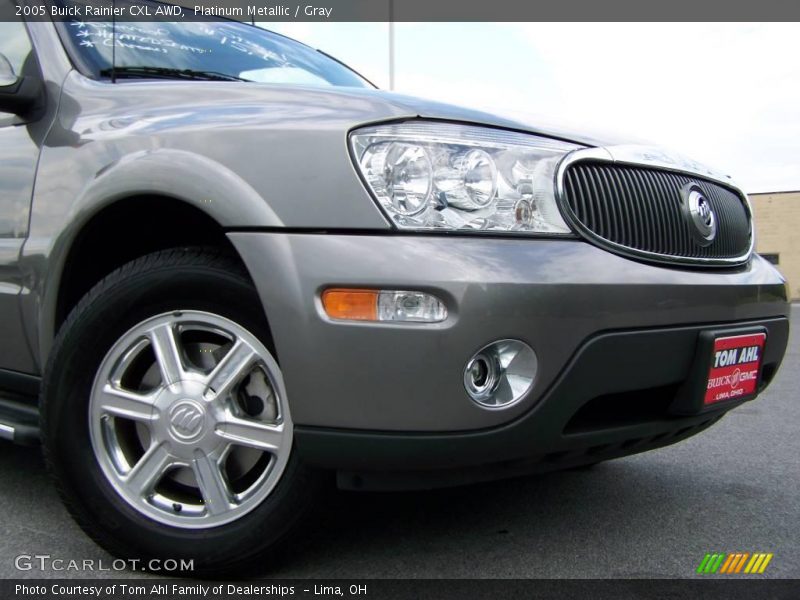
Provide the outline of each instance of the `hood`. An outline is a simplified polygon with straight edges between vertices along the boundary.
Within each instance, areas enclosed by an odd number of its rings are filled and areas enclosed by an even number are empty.
[[[142,81],[114,85],[102,84],[74,75],[72,81],[90,90],[106,125],[91,128],[94,136],[137,132],[143,134],[154,131],[195,129],[206,127],[276,127],[309,131],[333,129],[345,132],[368,124],[418,118],[491,126],[549,137],[593,148],[603,148],[609,159],[664,166],[728,180],[727,176],[683,156],[643,141],[583,128],[579,131],[550,123],[540,117],[528,118],[511,117],[406,95],[366,88],[327,88],[273,84],[228,82]],[[113,96],[117,110],[109,112],[108,101]]]
[[[580,131],[555,124],[542,117],[511,117],[412,96],[368,88],[320,87],[256,83],[156,80],[129,80],[114,86],[99,84],[73,72],[73,77],[78,83],[104,95],[109,94],[115,97],[118,104],[129,110],[136,106],[140,107],[127,114],[134,119],[137,111],[151,115],[159,112],[174,113],[177,108],[208,116],[224,113],[230,118],[238,111],[252,115],[253,106],[278,105],[287,118],[306,116],[310,118],[324,108],[334,109],[351,128],[387,120],[419,118],[452,121],[491,126],[531,133],[591,147],[638,143],[643,142],[581,127]]]
[[[380,98],[396,109],[405,110],[420,118],[448,120],[493,126],[536,134],[599,149],[594,155],[617,162],[625,162],[669,169],[675,169],[715,179],[730,184],[730,176],[716,169],[676,152],[654,145],[649,141],[583,128],[579,131],[555,124],[540,116],[525,118],[506,117],[496,114],[384,91],[368,90],[369,93]]]
[[[648,143],[642,140],[619,136],[609,132],[581,128],[581,130],[571,129],[545,117],[535,116],[518,117],[483,111],[417,97],[379,90],[354,90],[355,94],[365,93],[375,96],[396,107],[412,113],[421,118],[448,120],[487,125],[522,131],[588,146],[609,146],[627,144],[639,144]]]

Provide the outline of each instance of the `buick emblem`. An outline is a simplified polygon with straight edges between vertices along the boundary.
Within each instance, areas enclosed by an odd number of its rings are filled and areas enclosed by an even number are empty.
[[[173,436],[182,440],[189,440],[199,436],[204,427],[205,419],[205,414],[202,408],[196,403],[189,400],[184,400],[174,405],[169,413],[169,421],[170,431]]]
[[[711,204],[703,194],[702,190],[696,184],[691,184],[683,189],[683,202],[685,215],[689,223],[689,227],[696,242],[702,246],[707,246],[711,244],[715,238],[717,230],[717,220]]]

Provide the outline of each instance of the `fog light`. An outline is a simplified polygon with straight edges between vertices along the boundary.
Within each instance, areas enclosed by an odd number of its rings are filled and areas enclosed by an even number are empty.
[[[536,355],[530,346],[518,340],[505,339],[494,342],[481,349],[468,361],[464,373],[464,385],[471,399],[483,407],[493,409],[508,407],[522,398],[532,387],[538,368],[538,361]]]
[[[479,402],[488,398],[494,391],[498,382],[498,374],[499,368],[496,361],[496,357],[487,353],[481,352],[469,361],[465,373],[465,385],[472,398]]]
[[[328,289],[323,292],[322,301],[325,311],[331,319],[342,320],[432,323],[444,321],[447,316],[447,310],[443,302],[431,294],[415,291],[350,289]]]

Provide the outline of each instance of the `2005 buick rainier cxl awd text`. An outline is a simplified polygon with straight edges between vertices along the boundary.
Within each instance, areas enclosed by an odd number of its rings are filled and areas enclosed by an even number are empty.
[[[198,23],[116,23],[13,21],[0,23],[0,330],[1,435],[20,442],[40,440],[64,501],[81,527],[108,551],[120,557],[194,559],[196,570],[215,575],[256,568],[294,530],[330,473],[345,490],[429,488],[582,465],[672,444],[704,430],[769,385],[786,349],[789,310],[784,279],[753,250],[753,224],[747,199],[728,177],[666,152],[528,124],[377,90],[355,72],[316,50],[256,27],[223,20]]]

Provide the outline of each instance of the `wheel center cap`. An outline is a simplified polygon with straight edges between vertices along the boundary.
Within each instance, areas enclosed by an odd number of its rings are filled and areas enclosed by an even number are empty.
[[[200,437],[204,432],[206,425],[206,412],[203,406],[197,402],[189,399],[183,399],[175,403],[170,409],[168,414],[169,430],[170,435],[177,440],[184,442],[192,441]]]

